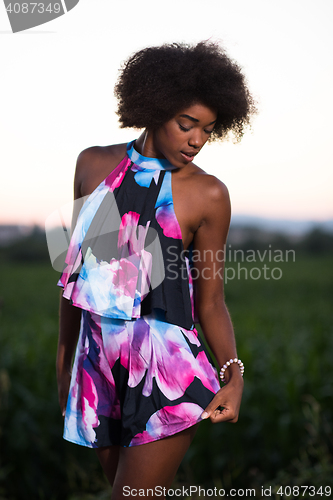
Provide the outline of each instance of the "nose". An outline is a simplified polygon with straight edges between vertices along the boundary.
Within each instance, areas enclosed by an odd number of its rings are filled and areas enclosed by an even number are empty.
[[[188,141],[189,146],[194,148],[197,149],[202,147],[205,141],[204,140],[201,130],[197,129],[193,128],[195,129],[192,129],[192,133]]]

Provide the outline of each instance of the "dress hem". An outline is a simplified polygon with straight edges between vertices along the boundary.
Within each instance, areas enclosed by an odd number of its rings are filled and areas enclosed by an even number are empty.
[[[148,443],[161,440],[176,434],[193,426],[202,421],[203,419],[200,417],[196,419],[188,421],[185,425],[179,428],[179,426],[175,432],[172,431],[165,435],[159,437],[153,438],[155,437],[148,438],[139,443],[135,443],[127,445],[117,444],[111,444],[99,446],[94,446],[94,443],[87,444],[87,442],[80,442],[69,437],[65,437],[63,434],[63,439],[71,443],[95,449],[100,448],[112,446],[120,446],[128,448],[128,447],[139,446],[143,444],[148,444]],[[170,426],[166,425],[162,427],[167,427],[170,431]],[[132,440],[136,437],[134,436]]]

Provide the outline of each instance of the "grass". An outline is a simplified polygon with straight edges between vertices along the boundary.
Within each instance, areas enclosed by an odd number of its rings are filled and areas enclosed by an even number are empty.
[[[207,487],[242,488],[257,487],[258,493],[262,485],[295,484],[327,484],[333,477],[332,453],[333,443],[332,421],[333,371],[331,362],[333,349],[333,320],[332,316],[333,270],[330,257],[297,257],[295,262],[273,263],[282,270],[282,279],[232,279],[225,285],[226,301],[233,320],[239,355],[245,365],[245,386],[240,418],[237,424],[212,425],[208,422],[203,422],[177,476],[177,484],[195,484]],[[90,450],[62,441],[62,419],[58,407],[55,374],[59,289],[55,286],[59,275],[47,264],[17,264],[1,263],[0,309],[0,500],[51,499],[106,499],[109,491],[94,453]],[[242,267],[262,267],[264,263],[248,263]],[[228,265],[237,268],[237,262]]]

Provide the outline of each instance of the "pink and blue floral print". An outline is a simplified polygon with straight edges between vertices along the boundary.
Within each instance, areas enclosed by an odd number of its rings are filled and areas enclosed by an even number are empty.
[[[165,159],[148,158],[141,155],[135,150],[134,141],[128,144],[126,156],[86,200],[81,209],[71,239],[66,259],[66,266],[57,285],[64,287],[63,296],[76,306],[102,316],[127,320],[149,314],[156,308],[164,310],[166,321],[188,329],[192,328],[196,319],[194,305],[191,301],[188,251],[184,251],[181,230],[175,214],[172,195],[171,172],[175,167]]]
[[[173,167],[168,160],[144,157],[134,150],[134,141],[128,144],[126,156],[86,200],[79,214],[66,257],[66,266],[57,285],[64,287],[63,296],[82,309],[80,333],[74,363],[65,419],[64,439],[89,447],[100,447],[112,445],[132,446],[146,443],[169,436],[200,422],[202,413],[220,387],[217,372],[194,326],[196,320],[193,283],[191,277],[191,249],[184,251],[181,230],[174,210],[171,179]]]
[[[73,370],[65,420],[64,439],[88,447],[98,447],[114,445],[129,446],[139,445],[163,438],[176,433],[201,421],[201,414],[220,387],[216,370],[212,365],[210,358],[202,344],[196,329],[187,330],[163,321],[165,312],[156,310],[153,314],[131,321],[107,318],[83,310],[80,335]]]

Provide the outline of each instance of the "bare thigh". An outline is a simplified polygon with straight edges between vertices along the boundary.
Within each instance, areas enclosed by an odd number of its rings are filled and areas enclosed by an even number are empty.
[[[115,477],[117,470],[119,458],[120,446],[109,446],[111,447],[96,448],[95,450],[104,472],[111,486],[113,485]]]
[[[134,498],[136,492],[139,497],[139,489],[153,489],[157,486],[168,489],[171,485],[180,464],[197,430],[199,424],[197,424],[176,434],[160,440],[145,444],[131,447],[121,447],[115,446],[97,449],[96,451],[104,471],[111,485],[113,485],[111,499],[116,500],[133,498],[132,497],[129,493],[132,489]],[[154,498],[151,491],[148,498]],[[164,496],[159,495],[157,498],[161,500]]]

